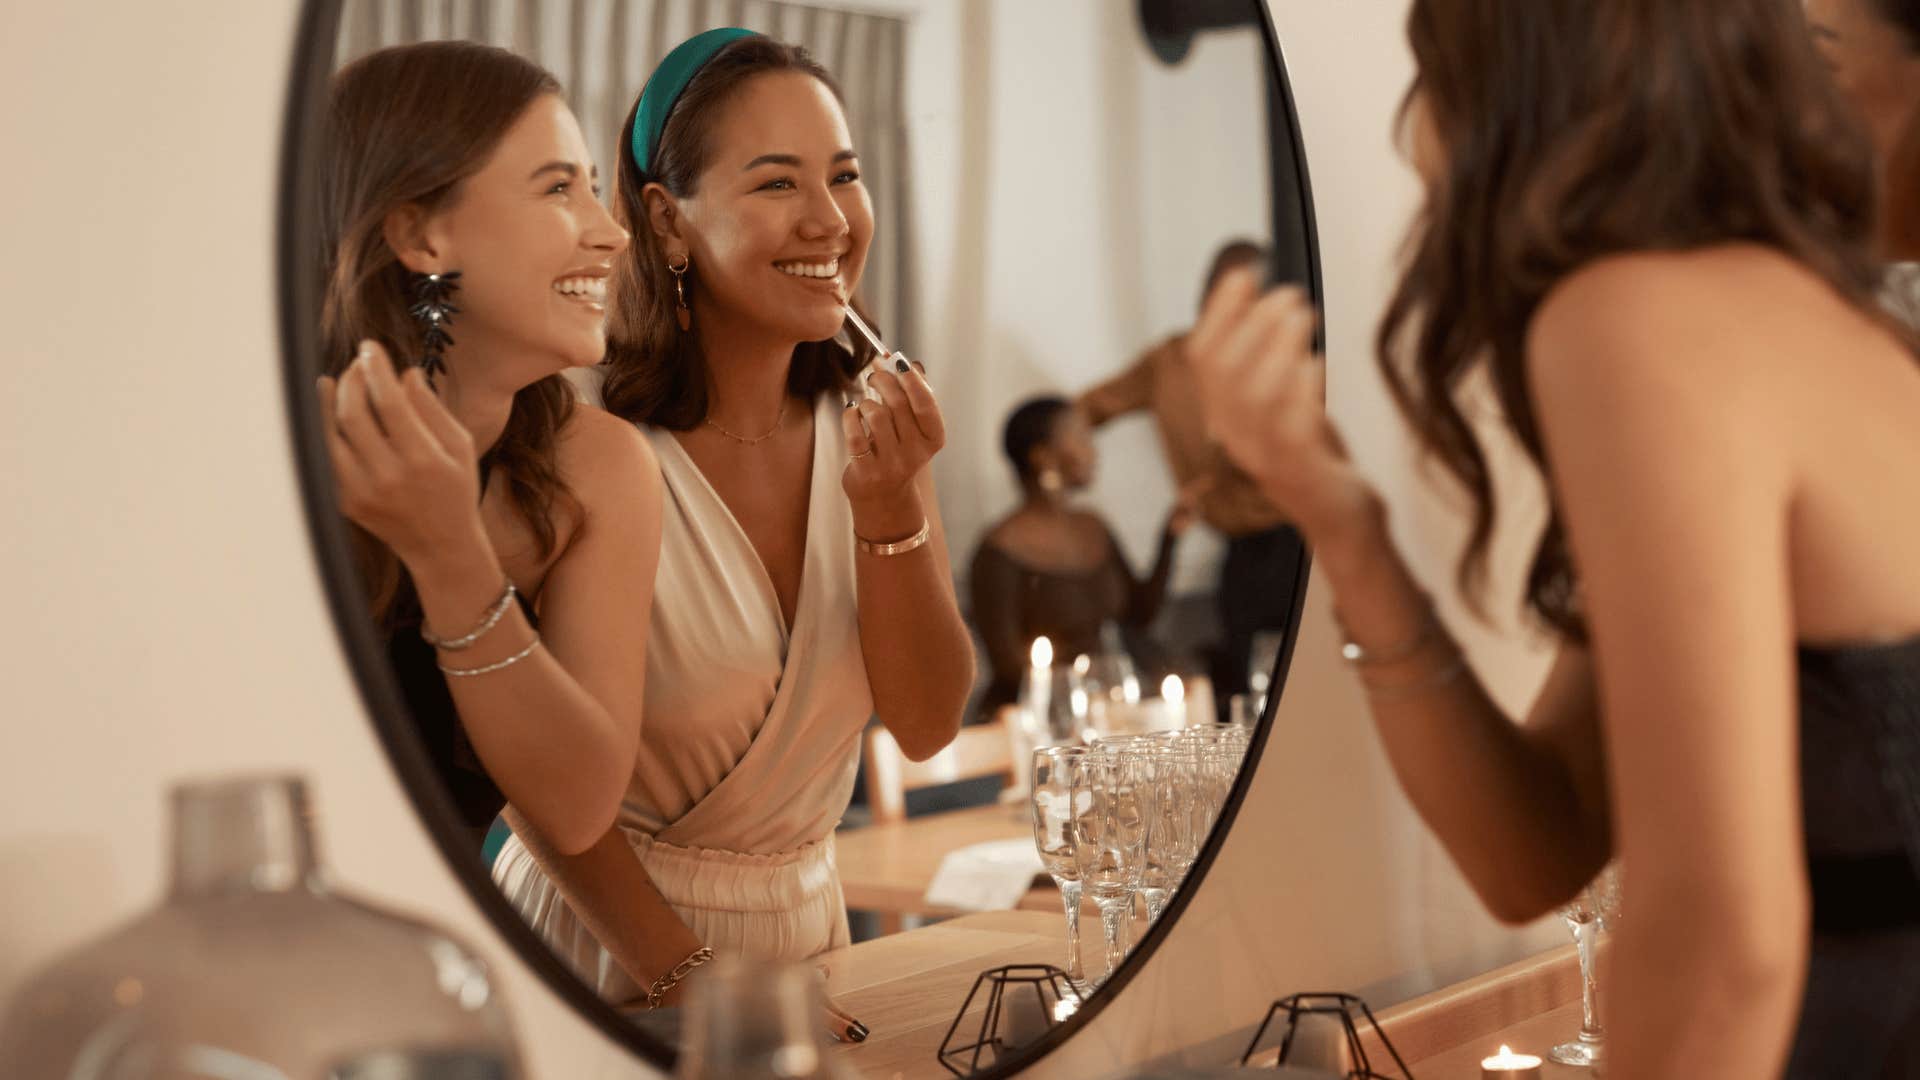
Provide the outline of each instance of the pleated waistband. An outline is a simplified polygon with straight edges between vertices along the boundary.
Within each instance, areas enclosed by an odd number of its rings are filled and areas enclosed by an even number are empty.
[[[674,845],[637,830],[623,830],[657,888],[670,905],[712,911],[761,912],[791,912],[822,903],[839,906],[839,888],[832,834],[785,852],[771,854],[735,852],[723,849]]]

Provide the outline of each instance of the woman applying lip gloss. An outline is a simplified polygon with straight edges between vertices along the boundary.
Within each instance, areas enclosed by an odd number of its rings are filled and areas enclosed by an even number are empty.
[[[800,960],[848,942],[845,904],[832,858],[832,832],[850,800],[862,728],[876,714],[912,758],[933,756],[955,736],[973,676],[970,639],[960,616],[927,464],[944,443],[942,415],[924,378],[896,354],[869,369],[874,401],[858,385],[874,351],[848,328],[848,306],[865,264],[874,218],[838,93],[829,75],[800,50],[744,31],[717,30],[684,42],[655,71],[628,121],[615,210],[637,240],[616,265],[604,400],[609,411],[640,426],[659,458],[666,489],[661,560],[646,667],[645,731],[615,840],[578,859],[542,859],[510,840],[494,875],[522,912],[604,997],[661,1004],[677,999],[675,974],[710,950]],[[633,876],[613,844],[639,852],[645,873]]]

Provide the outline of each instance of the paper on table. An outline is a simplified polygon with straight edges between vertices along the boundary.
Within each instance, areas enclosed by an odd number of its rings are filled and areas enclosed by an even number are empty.
[[[1012,910],[1030,888],[1036,876],[1044,874],[1044,867],[1031,839],[1019,838],[986,842],[955,850],[945,856],[924,897],[927,905],[969,911]]]

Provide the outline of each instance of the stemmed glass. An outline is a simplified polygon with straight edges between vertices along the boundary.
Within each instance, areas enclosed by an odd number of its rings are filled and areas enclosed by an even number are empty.
[[[1082,888],[1074,830],[1075,774],[1089,753],[1083,746],[1058,746],[1034,750],[1032,757],[1030,802],[1036,847],[1044,866],[1060,890],[1067,922],[1067,974],[1076,989],[1086,983],[1081,957],[1079,923]]]
[[[1165,740],[1151,749],[1152,793],[1145,865],[1139,892],[1146,903],[1149,924],[1157,920],[1191,868],[1197,849],[1193,833],[1192,805],[1196,795],[1195,761],[1190,749]]]
[[[1620,894],[1617,868],[1609,865],[1571,901],[1559,908],[1572,933],[1578,950],[1582,984],[1582,1025],[1576,1040],[1555,1046],[1549,1052],[1550,1059],[1563,1064],[1582,1067],[1598,1066],[1604,1062],[1604,1033],[1598,1017],[1598,992],[1595,950],[1599,933],[1610,932],[1618,916]]]
[[[1101,912],[1106,959],[1104,980],[1110,978],[1124,959],[1123,931],[1144,869],[1150,793],[1150,765],[1142,754],[1098,750],[1088,754],[1074,774],[1073,791],[1075,851],[1083,888],[1092,894]]]

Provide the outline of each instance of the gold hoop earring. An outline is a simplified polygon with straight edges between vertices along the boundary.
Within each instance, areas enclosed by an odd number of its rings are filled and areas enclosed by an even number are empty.
[[[691,312],[687,302],[684,284],[686,273],[690,266],[690,254],[682,253],[679,257],[680,261],[677,267],[673,261],[673,256],[668,256],[667,268],[674,278],[677,303],[676,318],[680,329],[684,332],[690,331],[691,321]]]

